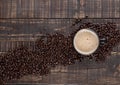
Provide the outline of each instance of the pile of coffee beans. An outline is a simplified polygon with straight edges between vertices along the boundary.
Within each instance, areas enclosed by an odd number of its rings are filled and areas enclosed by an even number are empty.
[[[112,49],[115,45],[119,44],[120,40],[120,32],[117,28],[115,23],[110,23],[110,22],[103,24],[96,24],[92,23],[88,22],[90,23],[82,23],[78,28],[73,30],[73,31],[70,35],[66,37],[63,34],[57,33],[51,35],[47,33],[45,37],[39,37],[41,38],[37,39],[33,49],[29,49],[28,47],[24,46],[18,47],[11,51],[9,51],[3,55],[0,55],[0,80],[2,81],[6,81],[14,79],[18,79],[24,76],[25,75],[45,75],[49,73],[50,73],[51,68],[53,68],[58,65],[62,65],[64,66],[74,64],[76,60],[81,62],[82,60],[86,58],[93,59],[98,62],[101,61],[105,61],[105,58],[111,53]],[[94,31],[97,33],[100,39],[105,39],[105,43],[103,44],[100,43],[100,45],[98,49],[93,54],[85,56],[80,54],[74,49],[73,44],[73,40],[74,36],[78,30],[83,29],[85,29],[84,28],[93,30]]]

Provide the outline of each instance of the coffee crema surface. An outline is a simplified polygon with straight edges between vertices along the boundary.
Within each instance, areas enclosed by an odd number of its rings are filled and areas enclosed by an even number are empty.
[[[96,33],[93,31],[89,29],[82,29],[78,31],[75,35],[73,43],[74,43],[74,46],[77,52],[79,52],[81,54],[85,55],[89,55],[95,52],[99,45],[99,39]]]

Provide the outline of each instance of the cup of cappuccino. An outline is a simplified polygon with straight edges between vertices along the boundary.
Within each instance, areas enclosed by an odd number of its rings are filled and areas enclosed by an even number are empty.
[[[99,45],[99,38],[97,34],[93,31],[89,29],[82,29],[80,30],[76,33],[74,37],[73,42],[74,47],[77,52],[83,55],[89,55],[95,52],[97,49]]]

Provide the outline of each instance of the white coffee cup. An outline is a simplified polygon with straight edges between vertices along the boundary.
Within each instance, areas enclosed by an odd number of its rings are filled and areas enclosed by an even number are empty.
[[[97,34],[93,31],[89,29],[82,29],[78,31],[75,35],[73,41],[74,48],[75,48],[77,52],[83,55],[89,55],[95,52],[97,49],[99,45],[99,38]]]

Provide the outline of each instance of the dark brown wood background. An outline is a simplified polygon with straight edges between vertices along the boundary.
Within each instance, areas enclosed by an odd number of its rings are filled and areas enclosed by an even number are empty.
[[[70,33],[71,33],[73,28],[71,28],[71,25],[74,19],[78,17],[83,18],[88,15],[88,19],[82,19],[85,21],[89,21],[95,23],[99,23],[114,22],[116,23],[118,28],[120,29],[120,0],[0,0],[0,53],[2,53],[14,48],[20,45],[21,44],[30,46],[33,45],[35,40],[46,33],[53,33],[57,31],[65,35],[66,36]],[[46,85],[51,84],[51,85],[55,84],[66,85],[70,84],[73,85],[120,85],[120,45],[116,46],[118,47],[113,48],[113,51],[106,62],[101,64],[94,62],[83,61],[83,62],[71,66],[65,67],[59,66],[54,69],[51,70],[51,74],[47,76],[35,76],[29,75],[24,77],[19,80],[10,81],[8,84],[10,85],[17,83],[28,83],[26,84],[35,83],[43,85]],[[117,67],[115,68],[113,70],[113,67]]]

